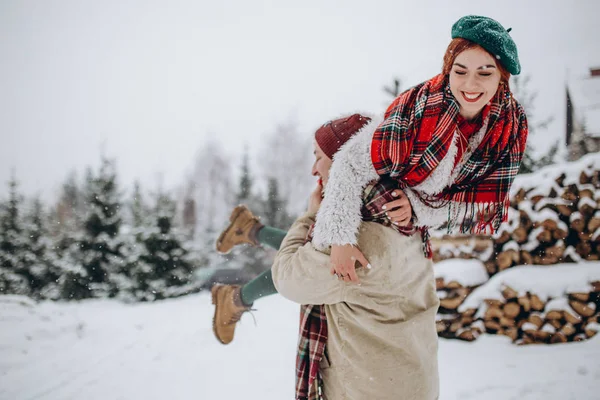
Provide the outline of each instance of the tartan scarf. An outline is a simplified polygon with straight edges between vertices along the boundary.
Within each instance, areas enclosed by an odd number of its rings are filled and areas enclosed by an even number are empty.
[[[319,366],[324,354],[328,335],[327,330],[327,320],[325,311],[322,305],[302,305],[300,312],[300,327],[298,347],[296,361],[296,379],[295,400],[316,400],[321,399],[322,381],[319,371]],[[363,205],[361,211],[363,220],[379,223],[392,228],[401,234],[409,236],[421,231],[424,247],[424,255],[430,258],[432,254],[429,242],[429,236],[426,228],[417,228],[413,226],[401,227],[394,225],[386,216],[382,206],[387,203],[396,199],[391,193],[397,188],[397,182],[389,178],[383,178],[375,182],[370,183],[363,191]],[[305,242],[311,242],[314,228],[314,223],[309,230]]]
[[[450,205],[448,215],[448,232],[460,222],[460,233],[494,233],[507,218],[510,187],[518,171],[524,154],[528,131],[526,116],[522,107],[514,98],[506,85],[500,85],[489,105],[485,107],[486,131],[482,141],[459,171],[452,185],[435,195],[430,195],[414,190],[415,186],[427,179],[447,154],[459,124],[459,104],[451,93],[447,77],[439,75],[401,94],[387,109],[384,120],[374,133],[371,145],[371,159],[374,167],[379,175],[386,175],[396,180],[400,188],[410,187],[429,207],[438,208]],[[461,160],[463,149],[458,148],[457,159]]]

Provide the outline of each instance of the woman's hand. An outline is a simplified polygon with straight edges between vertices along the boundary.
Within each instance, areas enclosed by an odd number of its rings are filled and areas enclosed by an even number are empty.
[[[355,262],[358,261],[363,266],[371,270],[371,266],[368,261],[359,249],[351,244],[341,246],[339,245],[332,245],[331,256],[331,274],[337,275],[339,279],[341,279],[347,282],[359,283],[355,268]]]
[[[322,200],[322,195],[323,187],[321,183],[321,182],[320,178],[317,184],[317,187],[314,189],[309,198],[308,212],[316,215],[320,207]]]
[[[412,217],[412,208],[409,199],[403,191],[399,189],[395,189],[392,193],[395,197],[398,197],[398,199],[387,203],[383,206],[383,209],[386,210],[386,215],[392,222],[394,224],[402,227],[407,226],[410,224]]]

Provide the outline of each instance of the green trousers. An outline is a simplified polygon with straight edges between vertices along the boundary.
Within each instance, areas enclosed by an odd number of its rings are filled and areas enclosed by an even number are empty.
[[[240,296],[242,301],[245,305],[249,306],[257,299],[277,293],[276,289],[273,282],[271,270],[270,269],[262,273],[242,287]],[[287,232],[273,227],[265,226],[258,231],[258,241],[263,245],[279,250],[281,244]]]

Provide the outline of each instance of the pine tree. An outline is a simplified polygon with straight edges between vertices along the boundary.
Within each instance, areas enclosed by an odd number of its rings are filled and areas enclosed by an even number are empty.
[[[81,265],[65,266],[70,269],[63,279],[62,291],[64,297],[77,299],[89,297],[99,297],[114,296],[118,293],[119,276],[117,269],[124,264],[120,251],[121,244],[117,237],[122,220],[121,215],[119,194],[117,186],[114,162],[103,157],[101,166],[97,177],[88,172],[85,194],[87,202],[88,212],[83,222],[84,230],[79,245],[81,252]],[[69,254],[76,257],[75,263],[79,261],[77,255]]]
[[[9,188],[9,198],[7,202],[0,205],[0,293],[6,294],[10,294],[30,295],[31,293],[29,273],[22,257],[25,244],[23,234],[23,229],[21,221],[20,208],[23,198],[18,192],[18,184],[14,172],[8,184]]]
[[[24,230],[25,242],[22,251],[24,261],[31,289],[31,295],[37,298],[58,299],[60,294],[58,284],[58,279],[60,276],[60,272],[58,268],[52,241],[49,236],[49,232],[47,227],[48,223],[40,198],[36,196],[31,203],[31,206],[24,220]]]
[[[265,200],[264,209],[263,223],[280,229],[287,229],[293,221],[286,213],[286,203],[279,193],[279,184],[276,178],[269,176],[268,181],[267,196]]]
[[[154,211],[155,225],[144,231],[142,241],[145,248],[140,256],[132,277],[136,285],[135,296],[141,300],[153,300],[182,295],[197,290],[197,286],[193,279],[194,264],[189,258],[189,252],[183,243],[183,236],[174,225],[174,221],[176,213],[176,203],[165,193],[159,193]]]

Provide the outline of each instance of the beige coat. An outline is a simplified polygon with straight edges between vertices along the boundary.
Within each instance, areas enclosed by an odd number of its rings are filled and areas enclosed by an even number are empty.
[[[343,282],[331,275],[328,254],[316,250],[311,243],[304,244],[309,227],[314,223],[315,215],[305,214],[294,223],[284,240],[276,257],[272,270],[275,287],[285,298],[300,304],[324,304],[328,326],[327,356],[321,363],[325,400],[351,400],[430,400],[438,398],[439,386],[437,355],[438,341],[435,324],[435,318],[439,303],[436,293],[432,262],[424,257],[420,235],[404,236],[388,227],[371,222],[362,222],[358,240],[358,245],[372,265],[372,269],[357,268],[360,285]]]

